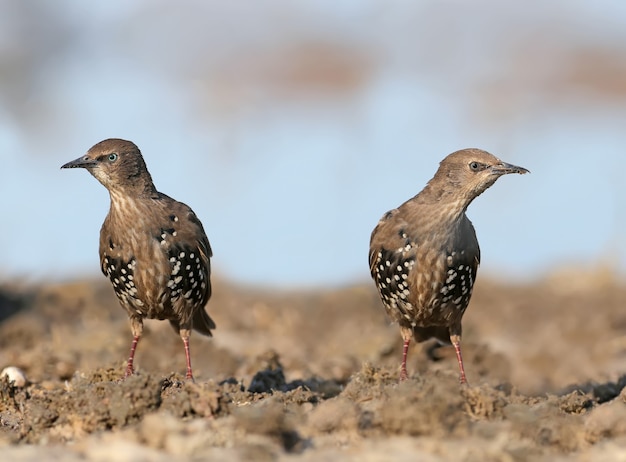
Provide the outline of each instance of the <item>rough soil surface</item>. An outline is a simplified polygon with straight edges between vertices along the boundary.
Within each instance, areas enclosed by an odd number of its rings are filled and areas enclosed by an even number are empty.
[[[348,461],[406,460],[505,461],[626,460],[626,285],[610,277],[610,272],[599,271],[588,274],[559,274],[534,284],[512,285],[480,279],[464,321],[464,353],[470,386],[460,387],[454,351],[431,343],[412,346],[409,356],[410,381],[398,384],[401,341],[398,328],[388,322],[372,284],[325,291],[274,292],[238,287],[217,279],[209,310],[218,327],[213,339],[191,336],[196,383],[184,380],[184,353],[181,341],[166,322],[148,321],[136,355],[137,374],[122,381],[131,335],[126,317],[105,280],[23,287],[9,282],[0,285],[0,368],[18,366],[30,381],[20,389],[6,379],[0,380],[0,459],[18,461],[60,460],[67,461],[275,460]]]

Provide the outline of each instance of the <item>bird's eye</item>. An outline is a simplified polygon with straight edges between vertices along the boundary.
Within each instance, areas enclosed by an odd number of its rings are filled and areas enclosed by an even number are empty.
[[[118,154],[116,153],[112,153],[108,155],[108,160],[111,162],[115,162],[118,158]]]
[[[470,169],[475,172],[480,171],[482,166],[483,165],[478,162],[474,161],[469,164]]]

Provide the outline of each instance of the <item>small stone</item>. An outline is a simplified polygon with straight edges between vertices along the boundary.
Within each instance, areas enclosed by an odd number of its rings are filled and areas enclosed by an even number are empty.
[[[20,388],[25,386],[27,382],[27,379],[24,373],[19,367],[9,366],[4,368],[0,374],[0,378],[5,376],[8,378],[9,382],[13,382],[13,385]]]

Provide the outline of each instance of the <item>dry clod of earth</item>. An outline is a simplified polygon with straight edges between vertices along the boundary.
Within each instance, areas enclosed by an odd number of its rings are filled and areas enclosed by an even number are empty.
[[[219,327],[213,339],[193,338],[195,382],[185,380],[179,359],[180,342],[161,322],[146,323],[144,346],[136,357],[137,373],[123,381],[127,322],[107,286],[95,282],[0,288],[0,298],[18,307],[0,321],[0,369],[10,365],[20,368],[30,381],[20,388],[5,377],[0,378],[0,448],[3,460],[26,461],[50,460],[97,461],[109,459],[162,461],[181,460],[419,460],[501,461],[534,460],[618,460],[626,451],[626,315],[623,309],[626,288],[616,282],[610,289],[590,287],[572,294],[550,281],[509,287],[482,278],[465,321],[464,352],[471,386],[459,387],[454,350],[431,343],[415,346],[409,360],[410,379],[400,384],[396,354],[400,346],[395,326],[389,324],[370,285],[325,291],[273,293],[242,288],[217,280],[212,312]]]

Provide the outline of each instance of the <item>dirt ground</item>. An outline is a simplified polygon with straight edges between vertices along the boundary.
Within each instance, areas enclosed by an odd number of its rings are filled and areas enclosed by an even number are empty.
[[[464,321],[464,353],[470,386],[460,387],[453,349],[428,343],[412,346],[409,355],[410,380],[398,384],[401,343],[398,327],[389,323],[371,283],[327,291],[271,291],[240,287],[218,279],[208,309],[218,327],[212,340],[196,334],[191,343],[196,383],[185,381],[183,343],[166,322],[148,321],[136,355],[137,374],[121,382],[131,338],[128,322],[105,279],[24,286],[8,281],[0,285],[0,365],[21,367],[30,382],[22,388],[0,380],[0,459],[16,461],[163,461],[180,460],[441,461],[579,461],[626,460],[626,285],[605,268],[582,274],[558,273],[532,284],[511,284],[480,278]]]

